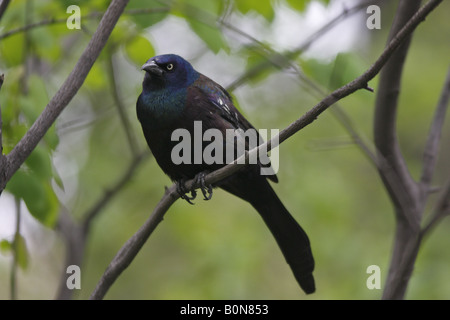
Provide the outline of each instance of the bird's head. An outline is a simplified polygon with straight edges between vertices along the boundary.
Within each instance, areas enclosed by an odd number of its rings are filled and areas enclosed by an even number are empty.
[[[158,55],[150,59],[140,68],[146,72],[143,84],[143,89],[146,90],[175,89],[186,88],[198,78],[199,73],[195,71],[190,63],[178,55],[172,54]]]

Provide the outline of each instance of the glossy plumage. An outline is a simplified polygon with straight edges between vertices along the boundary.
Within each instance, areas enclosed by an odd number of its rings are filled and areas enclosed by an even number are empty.
[[[233,105],[232,99],[226,90],[214,81],[194,70],[190,63],[179,56],[173,54],[157,56],[147,61],[142,68],[145,72],[142,92],[137,101],[137,115],[142,127],[145,138],[157,162],[164,172],[174,181],[191,179],[201,172],[216,170],[225,164],[192,163],[175,165],[172,160],[171,151],[180,142],[171,140],[172,132],[177,129],[185,129],[194,134],[194,121],[201,121],[203,131],[212,128],[218,129],[225,135],[226,129],[241,129],[246,130],[253,127]],[[302,289],[308,294],[316,290],[312,274],[314,263],[308,236],[286,209],[270,185],[267,178],[277,183],[276,175],[261,176],[259,164],[249,165],[222,181],[217,186],[248,202],[258,211],[275,238]],[[204,142],[202,149],[210,142]],[[192,158],[194,155],[194,147],[192,147]]]

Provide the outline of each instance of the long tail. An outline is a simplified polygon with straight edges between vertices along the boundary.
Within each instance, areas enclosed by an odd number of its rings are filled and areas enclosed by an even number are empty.
[[[247,184],[248,180],[242,182],[238,184],[234,180],[231,189],[227,187],[231,185],[220,187],[234,194],[251,203],[253,207],[257,210],[270,230],[277,242],[298,283],[305,293],[309,294],[315,292],[315,282],[312,273],[314,269],[314,261],[308,237],[305,232],[284,206],[266,179],[262,178],[257,181],[258,183]]]

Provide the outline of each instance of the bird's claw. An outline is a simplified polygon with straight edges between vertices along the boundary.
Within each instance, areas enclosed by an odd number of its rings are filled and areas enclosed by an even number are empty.
[[[179,193],[180,198],[186,200],[189,204],[193,205],[194,203],[190,200],[194,200],[196,198],[197,194],[195,190],[196,189],[188,190],[185,187],[185,179],[180,179],[182,180],[176,181],[176,188],[178,195]],[[188,194],[187,194],[190,190],[191,195],[190,197]]]
[[[205,181],[205,177],[208,172],[201,172],[195,176],[195,181],[194,186],[199,186],[205,200],[211,200],[213,193],[213,189],[212,185],[206,185]],[[176,182],[176,188],[178,195],[179,193],[180,198],[186,200],[190,204],[195,204],[191,201],[196,198],[197,194],[195,187],[188,191],[185,186],[186,179],[182,179]],[[189,191],[191,194],[191,196],[188,195]]]
[[[210,185],[206,185],[205,182],[205,177],[207,173],[208,172],[200,172],[196,177],[195,184],[198,185],[199,185],[200,189],[201,190],[204,197],[204,200],[209,200],[212,198],[213,192],[213,188],[211,184]]]

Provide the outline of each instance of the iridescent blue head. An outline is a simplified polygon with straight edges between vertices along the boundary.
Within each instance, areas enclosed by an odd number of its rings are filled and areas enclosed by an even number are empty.
[[[181,57],[174,54],[167,54],[156,56],[150,59],[143,65],[141,69],[146,71],[143,84],[143,91],[147,90],[152,91],[164,89],[181,89],[186,88],[192,84],[199,76],[199,73],[193,69],[192,65]]]

